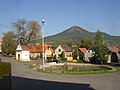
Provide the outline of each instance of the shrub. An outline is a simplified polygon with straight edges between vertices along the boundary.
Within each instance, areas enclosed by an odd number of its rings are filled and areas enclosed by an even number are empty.
[[[0,65],[0,76],[8,74],[12,73],[11,72],[11,64],[7,62],[1,62]]]

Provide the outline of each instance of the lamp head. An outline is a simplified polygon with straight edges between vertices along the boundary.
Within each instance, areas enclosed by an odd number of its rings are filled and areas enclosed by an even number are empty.
[[[45,21],[43,18],[42,23],[42,24],[46,22]]]

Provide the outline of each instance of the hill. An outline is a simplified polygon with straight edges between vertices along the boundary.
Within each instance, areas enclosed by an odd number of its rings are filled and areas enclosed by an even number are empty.
[[[84,38],[89,39],[94,39],[96,33],[90,32],[78,26],[74,26],[62,32],[55,35],[50,36],[46,37],[45,38],[45,42],[49,44],[63,44],[71,42],[78,42],[82,39],[86,39]],[[113,44],[118,45],[119,44],[120,45],[119,41],[120,43],[120,36],[112,36],[106,33],[102,32],[102,34],[106,43],[109,44]]]

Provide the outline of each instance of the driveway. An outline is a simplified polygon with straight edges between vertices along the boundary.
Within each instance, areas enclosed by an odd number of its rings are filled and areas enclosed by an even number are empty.
[[[107,74],[103,74],[95,75],[96,74],[88,75],[71,75],[57,74],[53,74],[43,73],[31,70],[27,67],[31,64],[36,63],[38,63],[34,61],[28,62],[19,62],[14,59],[9,57],[5,57],[1,56],[2,61],[9,62],[11,63],[12,67],[12,80],[13,90],[63,90],[61,89],[65,90],[69,89],[70,90],[103,90],[120,90],[120,73]]]

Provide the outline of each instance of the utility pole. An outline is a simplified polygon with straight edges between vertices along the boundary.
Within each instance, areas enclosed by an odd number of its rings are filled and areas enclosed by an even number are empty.
[[[43,26],[45,22],[44,18],[42,21],[42,69],[45,70],[44,65],[45,64],[44,57],[44,33]]]

